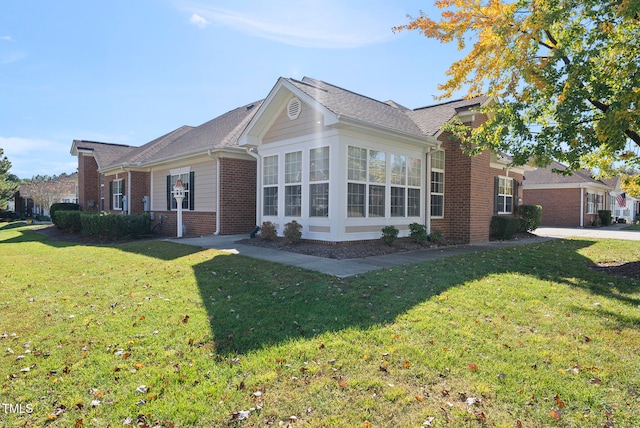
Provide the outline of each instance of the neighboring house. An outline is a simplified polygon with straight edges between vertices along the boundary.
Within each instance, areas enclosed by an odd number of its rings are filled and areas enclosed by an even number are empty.
[[[186,196],[182,204],[185,233],[192,235],[249,233],[255,226],[255,159],[243,148],[236,146],[237,137],[255,112],[261,102],[256,102],[235,109],[197,127],[183,126],[140,147],[134,147],[74,140],[70,153],[78,157],[79,175],[86,180],[82,181],[80,201],[83,210],[137,214],[149,212],[156,225],[161,224],[161,234],[176,235],[177,205],[172,193],[177,180],[181,179],[186,188]]]
[[[280,78],[265,100],[240,107],[197,127],[182,127],[141,147],[118,146],[74,140],[71,152],[78,157],[81,207],[98,211],[132,213],[151,212],[155,223],[163,223],[162,233],[176,236],[176,204],[171,190],[179,178],[186,186],[187,196],[183,202],[183,221],[188,235],[223,234],[249,234],[255,226],[269,220],[276,224],[281,235],[286,224],[294,220],[303,226],[303,239],[338,242],[378,239],[384,226],[393,225],[406,237],[410,223],[424,224],[428,230],[439,229],[448,240],[459,242],[480,242],[489,240],[489,225],[493,215],[512,215],[521,201],[520,190],[525,168],[509,168],[509,159],[488,152],[476,157],[464,156],[458,142],[442,131],[442,126],[455,117],[476,128],[487,119],[476,110],[492,100],[486,97],[454,101],[414,110],[406,108],[394,102],[381,102],[314,79],[299,80]],[[121,151],[113,157],[113,150]]]
[[[29,185],[21,183],[18,190],[15,194],[11,206],[11,210],[21,218],[33,217],[39,215],[48,216],[51,204],[58,202],[65,202],[76,203],[78,200],[78,173],[63,174],[51,181],[43,183],[40,188],[33,188]],[[37,192],[35,195],[31,194],[33,191]]]
[[[621,193],[619,179],[596,180],[588,170],[575,171],[570,175],[563,175],[552,170],[565,171],[567,166],[554,162],[546,168],[539,168],[525,172],[524,191],[524,203],[528,205],[542,205],[542,226],[563,227],[585,227],[598,225],[598,210],[610,210],[614,213],[615,195]]]

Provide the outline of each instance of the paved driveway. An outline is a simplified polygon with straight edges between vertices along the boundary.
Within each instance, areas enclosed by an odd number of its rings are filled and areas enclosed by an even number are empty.
[[[571,228],[547,227],[540,227],[533,232],[535,234],[541,237],[564,238],[575,237],[598,238],[620,239],[627,240],[636,240],[640,241],[640,230],[636,230],[630,231],[622,229],[629,225],[625,224],[614,224],[614,225],[603,227]]]

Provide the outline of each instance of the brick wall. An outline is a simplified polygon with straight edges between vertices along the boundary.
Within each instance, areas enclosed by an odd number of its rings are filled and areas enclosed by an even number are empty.
[[[140,214],[144,213],[144,209],[143,196],[150,196],[150,173],[146,172],[131,171],[131,195],[129,195],[130,214]],[[129,185],[125,183],[127,187]]]
[[[100,211],[100,175],[98,172],[98,167],[94,157],[80,152],[78,155],[78,194],[79,204],[82,210],[98,212]],[[93,204],[89,202],[93,200]]]
[[[524,203],[528,205],[538,205],[542,206],[542,218],[541,225],[552,227],[580,227],[580,222],[581,200],[580,194],[582,189],[576,188],[570,188],[566,189],[527,189],[524,193]],[[590,225],[595,216],[585,214],[584,225]],[[586,195],[584,200],[586,201]]]
[[[220,210],[221,214],[220,225],[220,234],[249,234],[256,225],[256,184],[257,164],[255,160],[249,160],[229,158],[220,158]]]
[[[491,157],[488,151],[473,157],[468,156],[462,152],[459,142],[451,139],[451,135],[445,133],[439,138],[445,151],[445,210],[443,219],[433,219],[430,227],[442,230],[446,239],[456,242],[466,243],[485,242],[489,240],[490,224],[494,211],[495,196],[494,181],[496,176],[508,176],[504,169],[491,168]],[[509,172],[508,177],[522,184],[523,175]],[[486,118],[481,115],[476,115],[476,120],[473,124],[474,127],[479,126]],[[520,187],[518,195],[514,195],[514,199],[523,194]]]
[[[199,212],[183,210],[182,215],[183,224],[185,227],[184,236],[189,237],[210,235],[215,233],[216,219],[216,212]],[[151,223],[155,233],[169,237],[177,237],[177,211],[154,211],[155,220]]]

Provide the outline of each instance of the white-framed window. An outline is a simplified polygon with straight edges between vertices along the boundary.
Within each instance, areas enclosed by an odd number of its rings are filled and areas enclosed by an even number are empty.
[[[513,192],[514,188],[513,183],[513,179],[506,177],[498,177],[498,186],[497,203],[498,205],[497,210],[499,214],[509,214],[513,212]]]
[[[329,209],[329,146],[314,148],[309,151],[309,217],[328,217]]]
[[[124,179],[117,179],[112,181],[112,209],[117,210],[123,210],[124,183]]]
[[[272,155],[263,157],[263,216],[278,216],[278,155]]]
[[[190,210],[190,191],[191,193],[190,184],[190,172],[180,172],[178,173],[171,174],[170,184],[171,194],[171,210],[177,210],[177,202],[174,196],[173,188],[179,180],[181,180],[184,188],[184,197],[182,203],[182,210]]]
[[[352,146],[348,146],[347,153],[347,217],[383,217],[387,215],[394,217],[419,217],[421,210],[421,196],[422,164],[421,159],[415,158],[400,154]],[[389,212],[387,213],[387,196],[389,196]]]
[[[301,217],[301,212],[302,184],[301,186],[302,176],[302,152],[300,151],[285,153],[285,216]]]
[[[595,193],[588,191],[587,192],[586,198],[587,210],[587,214],[595,214],[596,212],[596,197]]]
[[[604,209],[604,196],[602,193],[598,193],[597,195],[596,193],[596,212]]]
[[[442,149],[431,153],[431,195],[430,199],[431,203],[431,217],[441,218],[444,217],[444,199],[445,177],[445,153]]]

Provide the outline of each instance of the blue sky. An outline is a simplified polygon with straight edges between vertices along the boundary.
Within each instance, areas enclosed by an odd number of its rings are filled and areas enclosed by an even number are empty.
[[[76,172],[77,161],[69,152],[74,138],[139,146],[183,125],[196,126],[241,105],[265,98],[279,77],[301,78],[309,76],[382,101],[391,99],[410,108],[433,105],[438,83],[444,83],[448,66],[461,56],[454,45],[442,45],[415,32],[392,33],[391,27],[409,22],[406,15],[418,16],[420,10],[436,14],[432,0],[301,0],[295,1],[267,0],[194,0],[2,0],[0,7],[0,146],[13,165],[10,172],[22,178]]]

